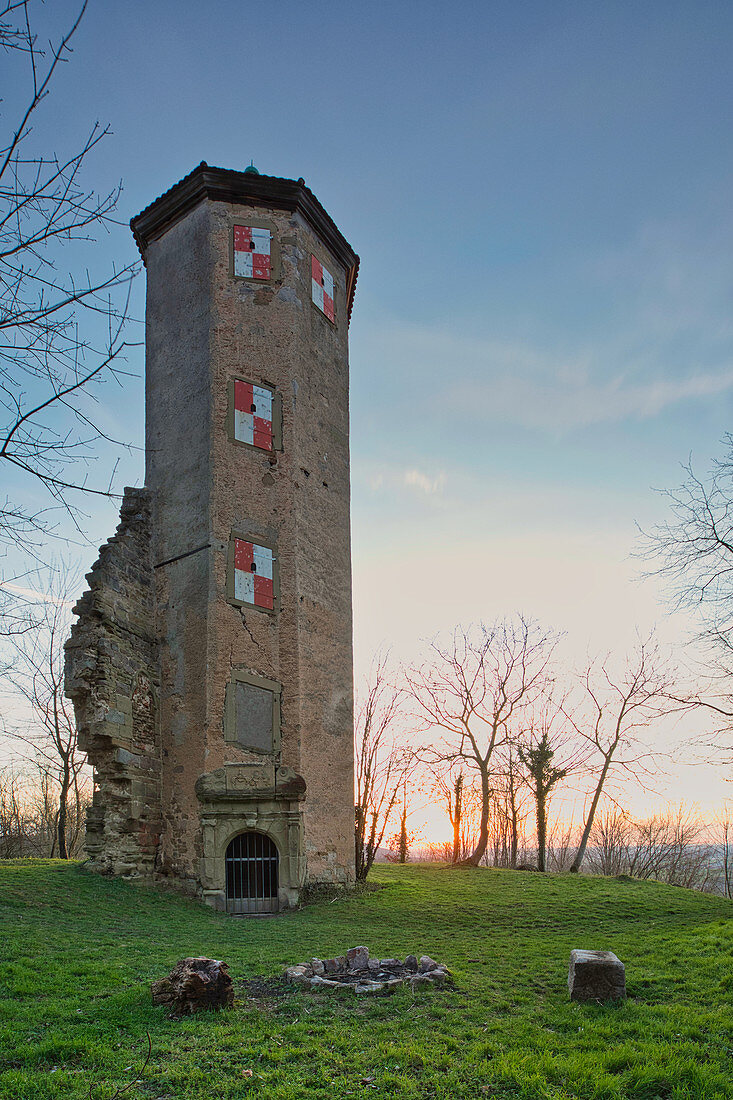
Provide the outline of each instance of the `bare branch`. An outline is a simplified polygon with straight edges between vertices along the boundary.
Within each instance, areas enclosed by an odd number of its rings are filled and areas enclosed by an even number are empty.
[[[27,509],[20,501],[38,496],[29,479],[47,491],[50,509],[60,509],[80,531],[79,494],[114,495],[105,478],[93,485],[86,472],[99,442],[113,440],[96,422],[89,409],[102,382],[122,378],[121,364],[130,345],[124,334],[129,320],[131,282],[139,270],[137,263],[122,265],[96,277],[83,267],[75,272],[63,269],[64,249],[71,242],[88,242],[92,247],[116,220],[113,216],[121,191],[120,185],[99,193],[84,182],[90,156],[110,129],[95,122],[74,151],[64,157],[36,149],[33,123],[52,90],[59,66],[71,57],[71,46],[88,4],[83,0],[70,28],[58,42],[41,51],[33,24],[38,4],[33,0],[9,0],[0,11],[0,44],[13,61],[13,79],[28,83],[27,100],[5,141],[0,138],[0,463],[20,487],[0,508],[0,544],[29,552],[40,538],[54,533],[48,508]]]

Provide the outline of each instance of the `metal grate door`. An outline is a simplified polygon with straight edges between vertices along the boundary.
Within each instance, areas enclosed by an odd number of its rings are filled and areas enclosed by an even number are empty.
[[[273,913],[278,911],[278,850],[270,838],[260,833],[248,832],[236,836],[228,846],[226,854],[226,911],[233,914],[250,914]]]

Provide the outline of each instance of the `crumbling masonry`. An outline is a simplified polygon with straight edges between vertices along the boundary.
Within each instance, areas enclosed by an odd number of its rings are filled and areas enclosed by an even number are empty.
[[[117,533],[100,551],[67,646],[67,692],[74,702],[81,743],[95,769],[95,793],[87,824],[86,850],[93,870],[169,881],[232,913],[271,912],[295,903],[304,883],[353,879],[353,735],[348,410],[348,326],[359,259],[304,182],[201,166],[131,221],[146,268],[146,488],[126,490]]]

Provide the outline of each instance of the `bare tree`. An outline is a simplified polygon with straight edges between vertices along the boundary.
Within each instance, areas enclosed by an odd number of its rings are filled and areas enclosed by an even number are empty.
[[[723,439],[724,455],[714,462],[707,477],[699,477],[690,461],[683,466],[686,476],[680,487],[666,491],[672,518],[644,535],[642,555],[656,564],[651,574],[671,581],[675,608],[691,608],[701,619],[701,630],[697,640],[707,646],[704,667],[695,676],[697,690],[680,697],[677,701],[703,710],[714,717],[715,725],[700,738],[717,757],[721,750],[721,738],[727,738],[725,746],[729,755],[733,755],[730,739],[733,728],[733,690],[730,685],[733,674],[733,434],[729,433]]]
[[[699,612],[705,625],[705,635],[724,651],[733,653],[733,433],[724,437],[725,456],[714,463],[709,476],[703,479],[697,475],[690,460],[683,468],[687,476],[679,488],[665,491],[673,518],[645,535],[644,554],[660,562],[654,574],[671,579],[678,605],[693,608]]]
[[[379,655],[375,659],[361,704],[357,706],[355,726],[355,861],[357,881],[365,881],[384,837],[385,830],[412,762],[412,754],[397,742],[396,729],[402,694],[389,680],[386,656]]]
[[[598,815],[591,834],[591,841],[587,853],[587,864],[593,872],[608,875],[625,875],[642,879],[652,879],[680,886],[725,893],[724,869],[720,867],[718,847],[708,842],[708,828],[690,808],[680,806],[668,808],[643,820],[635,820],[616,807],[608,808]]]
[[[40,601],[36,629],[12,638],[13,660],[8,679],[18,697],[28,707],[29,717],[10,730],[10,736],[25,749],[26,757],[38,769],[41,790],[55,791],[57,796],[54,854],[63,859],[68,858],[81,825],[83,793],[83,769],[87,759],[79,748],[73,707],[64,694],[64,643],[68,634],[71,612],[70,594],[74,586],[73,578],[65,566],[51,572],[51,585]]]
[[[31,854],[28,850],[29,843],[25,809],[22,777],[14,766],[6,766],[0,770],[0,858],[6,859]]]
[[[46,772],[40,771],[33,765],[21,769],[14,763],[0,769],[0,858],[53,857],[57,854],[58,791]],[[69,854],[75,856],[79,854],[83,832],[83,820],[87,800],[84,796],[77,807],[72,803],[67,831]]]
[[[0,502],[0,543],[34,553],[38,537],[53,529],[53,513],[60,508],[79,527],[79,493],[110,496],[110,486],[89,481],[88,463],[98,442],[110,439],[93,414],[98,387],[104,380],[120,380],[131,281],[138,268],[134,263],[96,275],[83,251],[97,248],[99,233],[110,230],[121,187],[99,194],[84,181],[90,155],[110,130],[95,122],[73,151],[63,153],[38,149],[34,124],[39,121],[60,69],[71,57],[72,43],[87,7],[85,0],[68,32],[56,43],[42,45],[32,23],[38,4],[31,0],[0,0],[0,51],[5,53],[5,73],[15,92],[21,88],[17,118],[6,121],[6,134],[0,140],[0,466],[14,476],[18,489]],[[74,272],[64,263],[64,248],[69,245]],[[37,485],[46,495],[48,503],[29,504],[38,500]]]
[[[641,642],[617,675],[612,674],[609,658],[591,663],[582,677],[583,701],[575,713],[567,708],[564,712],[567,720],[587,746],[593,783],[580,842],[570,870],[577,873],[582,863],[600,800],[610,778],[617,772],[640,781],[649,773],[649,763],[654,755],[645,742],[644,731],[655,721],[672,710],[673,678],[653,641]]]
[[[587,858],[593,872],[606,876],[615,876],[628,872],[630,847],[633,827],[633,823],[628,812],[615,804],[610,804],[596,814],[589,838],[590,846],[587,850]]]
[[[402,782],[402,800],[399,815],[399,821],[400,827],[398,831],[390,836],[387,842],[388,853],[387,858],[391,863],[406,864],[410,858],[410,851],[418,838],[418,833],[414,830],[408,830],[408,819],[410,814],[408,796],[407,776],[405,775]]]
[[[523,859],[525,855],[525,825],[528,815],[528,790],[522,775],[521,766],[514,741],[511,737],[504,747],[496,751],[491,772],[490,791],[489,842],[483,861],[488,865],[516,868],[521,850]]]
[[[433,794],[439,798],[445,807],[453,832],[453,840],[449,858],[451,863],[457,863],[461,856],[461,835],[463,820],[464,798],[464,773],[462,767],[441,768],[434,765],[432,770],[433,780],[432,788]]]
[[[546,861],[548,870],[553,872],[564,873],[569,871],[574,858],[576,847],[577,831],[572,820],[568,822],[552,821],[548,823]]]
[[[509,740],[513,723],[517,723],[522,712],[540,692],[549,675],[549,666],[556,639],[554,635],[541,629],[536,622],[520,617],[513,621],[500,621],[490,626],[481,624],[472,631],[457,627],[445,647],[436,641],[431,643],[429,660],[406,674],[409,689],[428,731],[440,730],[440,742],[427,748],[427,757],[448,762],[463,761],[479,778],[481,790],[481,814],[476,847],[464,863],[478,867],[488,846],[492,783],[492,761],[497,750]]]

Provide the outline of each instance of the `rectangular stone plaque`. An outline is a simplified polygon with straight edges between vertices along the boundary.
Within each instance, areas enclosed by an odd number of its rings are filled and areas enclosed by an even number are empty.
[[[236,740],[243,748],[265,753],[273,753],[273,692],[246,682],[237,682],[235,686],[235,712]]]

